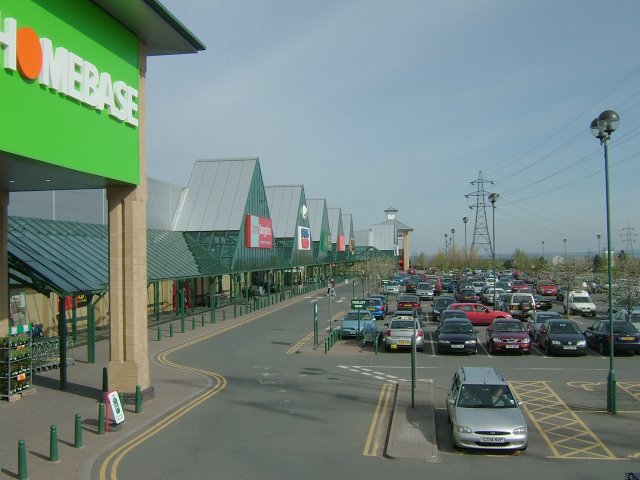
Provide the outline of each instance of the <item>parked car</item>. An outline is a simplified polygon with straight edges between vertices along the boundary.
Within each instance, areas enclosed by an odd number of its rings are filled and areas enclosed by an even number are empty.
[[[384,284],[383,290],[385,294],[397,294],[401,293],[401,287],[400,283],[392,280],[385,285]]]
[[[436,348],[438,355],[445,352],[454,353],[466,353],[477,354],[478,341],[477,340],[477,334],[471,322],[466,318],[451,318],[441,321],[436,331],[437,346]]]
[[[589,315],[595,318],[596,314],[596,308],[587,291],[570,291],[568,297],[567,301],[564,307],[565,313],[574,314],[579,314],[582,316]]]
[[[416,349],[422,352],[424,349],[424,336],[420,321],[411,315],[398,315],[394,315],[389,323],[385,324],[386,329],[384,333],[384,346],[386,351],[395,350],[399,348],[411,348],[415,330],[415,335]]]
[[[498,318],[511,318],[511,316],[504,312],[498,311],[479,303],[453,303],[447,308],[451,310],[461,310],[465,312],[473,325],[488,325]]]
[[[560,353],[586,355],[587,351],[587,343],[584,335],[575,321],[568,319],[547,319],[540,327],[538,335],[538,345],[543,348],[547,354]]]
[[[479,302],[479,297],[476,293],[474,288],[472,287],[470,288],[464,288],[458,291],[456,298],[458,302]]]
[[[634,352],[640,355],[640,333],[633,324],[623,321],[613,321],[613,334],[614,352]],[[596,322],[591,326],[584,330],[584,334],[588,346],[597,349],[600,354],[604,355],[609,353],[611,339],[610,334],[611,325],[609,320],[602,320]]]
[[[433,300],[435,293],[434,284],[426,282],[422,282],[417,284],[416,293],[420,300]]]
[[[522,319],[529,314],[529,312],[536,309],[535,299],[532,293],[510,293],[505,295],[501,305],[501,309],[509,314],[513,317]]]
[[[442,311],[446,310],[450,305],[456,302],[455,297],[447,295],[441,295],[434,299],[431,309],[431,319],[434,321],[438,321],[440,315]]]
[[[482,291],[480,296],[480,300],[487,305],[493,305],[494,293],[495,289],[495,297],[498,298],[503,292],[504,294],[504,289],[498,287],[490,286],[485,286]]]
[[[533,311],[528,318],[529,328],[529,333],[534,343],[538,343],[538,333],[541,325],[547,320],[556,319],[563,320],[564,318],[560,313],[547,311]]]
[[[460,319],[464,319],[469,320],[469,318],[465,312],[461,310],[453,310],[445,309],[440,313],[440,317],[439,319],[440,323],[441,323],[449,319],[457,318]]]
[[[385,315],[385,311],[383,302],[378,298],[369,297],[365,301],[365,308],[377,319],[383,319]]]
[[[386,316],[389,312],[388,311],[388,301],[386,296],[382,294],[373,294],[368,297],[369,298],[377,298],[381,300],[383,305],[384,313]]]
[[[452,443],[454,448],[508,450],[525,451],[528,443],[528,427],[520,406],[524,403],[516,401],[507,381],[497,368],[482,367],[461,367],[454,375],[446,397],[447,415],[452,427]]]
[[[416,275],[412,275],[407,279],[405,281],[405,292],[408,293],[415,293],[417,288],[417,286],[420,281],[420,277]]]
[[[531,340],[527,329],[520,320],[513,318],[502,318],[494,320],[487,328],[486,333],[487,346],[491,354],[500,351],[511,351],[529,354],[531,351]]]
[[[511,286],[511,291],[513,292],[517,292],[523,289],[530,288],[526,283],[524,280],[522,280],[516,279],[512,281]]]
[[[539,310],[546,311],[551,310],[553,306],[553,303],[551,299],[548,299],[541,295],[536,293],[534,296],[535,306],[535,310]]]
[[[363,328],[368,324],[375,323],[375,319],[371,312],[367,310],[351,310],[346,314],[341,323],[340,332],[341,338],[357,338],[361,333]]]
[[[397,309],[400,310],[415,309],[420,315],[422,312],[422,310],[419,298],[414,294],[409,294],[405,293],[398,296],[397,301]]]
[[[629,314],[626,308],[618,308],[615,312],[613,319],[614,320],[630,322],[640,331],[640,305],[636,305],[631,308],[631,313]]]
[[[545,281],[543,282],[539,282],[536,287],[536,290],[539,295],[548,296],[558,296],[558,288],[554,283]]]

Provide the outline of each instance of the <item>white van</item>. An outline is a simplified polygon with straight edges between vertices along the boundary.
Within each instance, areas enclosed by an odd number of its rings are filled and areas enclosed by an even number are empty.
[[[564,306],[565,313],[574,314],[579,314],[583,316],[588,315],[595,317],[596,315],[596,308],[587,291],[579,290],[581,291],[570,291],[568,297],[566,304]]]

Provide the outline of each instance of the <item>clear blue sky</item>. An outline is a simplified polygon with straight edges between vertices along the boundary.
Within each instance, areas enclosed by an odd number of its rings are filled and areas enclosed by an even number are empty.
[[[640,251],[640,211],[638,207],[640,168],[640,0],[360,0],[161,0],[164,5],[208,47],[200,54],[151,58],[148,70],[148,174],[154,178],[186,186],[195,160],[237,157],[259,157],[265,184],[303,184],[308,198],[326,197],[329,206],[353,215],[355,230],[385,221],[385,207],[397,207],[399,220],[413,228],[411,251],[431,255],[444,248],[444,234],[455,228],[456,247],[464,245],[463,217],[468,215],[467,242],[471,244],[475,223],[474,197],[464,198],[476,188],[470,184],[482,170],[487,190],[502,194],[495,212],[497,253],[508,254],[519,248],[540,256],[544,240],[546,254],[563,252],[565,237],[567,253],[596,253],[600,233],[602,249],[606,246],[604,151],[589,130],[590,121],[604,110],[615,109],[622,121],[610,144],[610,176],[613,248]],[[488,228],[492,225],[491,209],[487,209]]]

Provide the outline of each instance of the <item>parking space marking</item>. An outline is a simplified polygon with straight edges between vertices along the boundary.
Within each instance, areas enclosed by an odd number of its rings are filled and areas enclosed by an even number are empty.
[[[640,401],[640,383],[617,382],[616,386],[620,388],[638,401]]]
[[[562,400],[549,386],[547,381],[515,381],[509,382],[518,400],[524,401],[523,407],[529,418],[541,434],[553,453],[552,458],[613,460],[617,458],[613,453],[577,415]]]

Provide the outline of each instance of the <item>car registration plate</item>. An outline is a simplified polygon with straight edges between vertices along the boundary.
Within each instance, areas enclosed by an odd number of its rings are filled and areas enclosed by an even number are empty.
[[[451,348],[454,348],[459,349],[464,348],[464,345],[460,344],[453,344],[452,343]]]
[[[517,344],[508,344],[507,343],[506,348],[510,349],[514,349],[519,348],[519,345]]]
[[[505,439],[502,437],[481,437],[481,442],[484,443],[491,443],[496,444],[501,443],[505,443]]]
[[[562,349],[567,350],[576,350],[577,347],[573,345],[566,345],[562,347],[564,348]]]
[[[398,340],[397,343],[399,345],[410,345],[411,343],[411,341],[409,340]]]
[[[630,341],[634,340],[634,337],[629,336],[628,336],[621,337],[621,340],[626,341]]]

